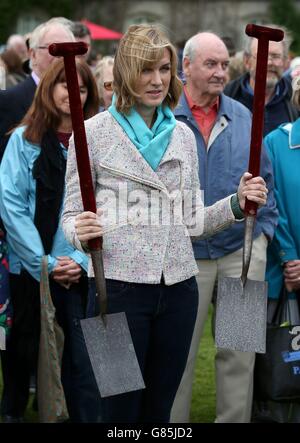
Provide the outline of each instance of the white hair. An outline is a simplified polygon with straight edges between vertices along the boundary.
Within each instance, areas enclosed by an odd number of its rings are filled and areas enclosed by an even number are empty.
[[[72,23],[70,20],[62,18],[63,17],[59,17],[57,18],[53,18],[48,21],[41,24],[34,29],[30,36],[29,42],[30,48],[34,49],[38,47],[42,39],[47,32],[54,27],[58,27],[66,31],[66,34],[68,34],[70,39],[70,41],[74,42],[75,40],[74,34],[72,33],[70,25],[69,26],[67,22]]]
[[[183,59],[186,57],[192,62],[193,62],[200,47],[199,38],[199,36],[205,34],[209,34],[215,37],[221,41],[226,46],[220,36],[213,32],[209,30],[201,32],[199,32],[188,39],[185,44],[182,57]]]

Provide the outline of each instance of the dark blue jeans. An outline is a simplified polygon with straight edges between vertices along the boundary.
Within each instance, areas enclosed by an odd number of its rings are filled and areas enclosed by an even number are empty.
[[[56,315],[58,322],[63,329],[65,337],[62,364],[62,382],[66,399],[67,406],[71,422],[100,422],[101,418],[101,400],[100,396],[87,351],[80,324],[80,320],[85,318],[88,288],[87,281],[83,278],[79,284],[74,284],[67,290],[52,280],[50,282],[51,296],[56,309]]]
[[[101,399],[89,359],[80,324],[80,320],[85,318],[88,290],[87,277],[81,279],[79,284],[73,284],[69,290],[64,288],[51,279],[49,280],[52,299],[56,309],[56,317],[64,332],[65,338],[62,365],[62,381],[68,410],[71,422],[99,422],[100,416]],[[29,394],[29,385],[30,375],[36,372],[37,364],[40,324],[39,283],[25,271],[19,275],[10,274],[11,296],[14,308],[13,327],[6,351],[1,352],[3,379],[4,384],[1,405],[1,414],[16,417],[23,417],[27,405]]]
[[[40,310],[39,283],[30,276],[30,274],[24,271],[20,275],[9,273],[10,294],[13,310],[13,319],[11,331],[7,343],[7,349],[1,352],[3,387],[1,402],[1,415],[7,415],[17,418],[23,417],[28,402],[29,394],[29,387],[30,375],[36,373],[37,363],[40,328]]]
[[[108,313],[126,312],[128,323],[139,364],[145,381],[146,389],[109,397],[102,399],[102,416],[104,422],[157,422],[168,423],[172,406],[187,360],[197,312],[198,300],[198,291],[195,276],[185,281],[169,286],[163,284],[138,284],[106,279],[108,298]],[[90,301],[94,299],[95,289],[94,279],[90,281]]]

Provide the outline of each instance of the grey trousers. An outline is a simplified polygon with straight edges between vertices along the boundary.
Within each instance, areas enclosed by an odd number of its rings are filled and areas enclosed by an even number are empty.
[[[242,258],[242,249],[218,259],[212,260],[197,260],[199,271],[197,278],[199,297],[198,313],[188,359],[181,383],[178,389],[171,413],[171,423],[189,422],[190,409],[192,393],[192,386],[196,359],[200,341],[202,336],[205,322],[218,277],[224,276],[231,277],[237,277],[241,276]],[[216,422],[223,423],[243,423],[250,422],[251,414],[253,390],[253,374],[255,358],[255,353],[241,352],[222,349],[217,349],[215,360],[216,394]],[[251,279],[263,281],[265,277],[267,238],[262,234],[253,242],[252,255],[248,275]]]

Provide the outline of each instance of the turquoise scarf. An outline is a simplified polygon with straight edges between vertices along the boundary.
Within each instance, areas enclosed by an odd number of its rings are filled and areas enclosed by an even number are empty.
[[[174,128],[176,124],[175,118],[170,108],[166,106],[162,107],[162,105],[156,108],[157,116],[155,123],[150,130],[139,113],[133,107],[128,115],[123,114],[118,112],[115,106],[115,96],[113,96],[112,105],[107,109],[121,126],[124,130],[130,139],[137,148],[146,161],[147,161],[154,171],[156,170],[167,148]]]

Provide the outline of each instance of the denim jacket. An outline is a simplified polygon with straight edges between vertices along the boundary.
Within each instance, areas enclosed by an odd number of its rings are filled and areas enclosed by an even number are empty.
[[[180,101],[175,111],[176,118],[185,123],[191,128],[196,138],[199,161],[199,173],[200,185],[203,192],[204,205],[209,206],[228,195],[236,192],[242,175],[248,168],[251,133],[251,114],[249,110],[238,102],[221,93],[220,104],[216,121],[211,133],[207,148],[196,122],[188,105],[184,94],[182,94]],[[243,244],[244,222],[233,225],[225,231],[218,233],[211,238],[194,242],[194,251],[196,259],[216,259],[240,249]],[[263,232],[270,241],[272,239],[277,222],[278,215],[273,190],[274,186],[272,165],[264,149],[262,149],[261,162],[261,175],[266,182],[269,192],[266,206],[259,209],[254,234],[254,238],[258,237]]]

